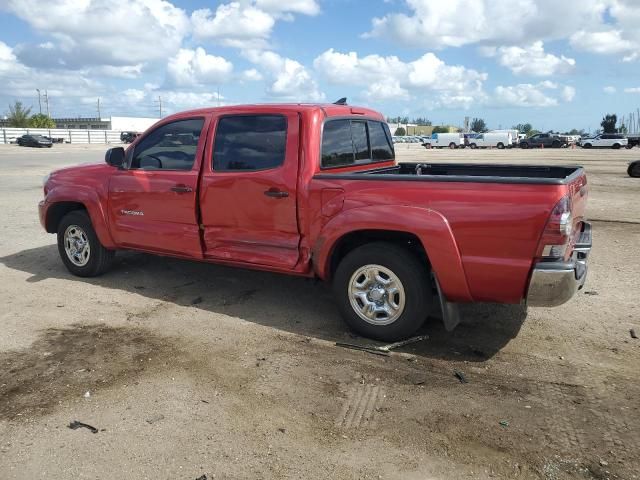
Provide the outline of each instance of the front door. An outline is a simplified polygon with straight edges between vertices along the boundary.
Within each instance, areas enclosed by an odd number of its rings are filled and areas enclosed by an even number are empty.
[[[206,140],[206,131],[209,120],[203,116],[170,121],[154,128],[135,144],[133,152],[127,154],[127,167],[114,173],[109,184],[109,212],[112,235],[118,246],[191,257],[202,258],[197,217],[197,193],[199,170]]]
[[[279,269],[293,269],[299,258],[299,235],[296,209],[298,162],[299,118],[297,113],[279,114],[245,114],[221,116],[216,119],[213,148],[208,148],[203,169],[201,189],[201,215],[204,232],[205,256],[211,259],[267,266]]]

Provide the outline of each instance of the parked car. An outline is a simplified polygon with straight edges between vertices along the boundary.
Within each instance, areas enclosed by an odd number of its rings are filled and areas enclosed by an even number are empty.
[[[601,134],[594,137],[581,140],[581,146],[584,148],[608,148],[619,149],[622,147],[627,147],[628,143],[627,138],[622,135],[616,134]]]
[[[631,162],[630,163],[628,167],[627,172],[630,177],[636,178],[640,178],[640,160],[635,161]]]
[[[469,139],[469,145],[471,149],[480,148],[489,148],[494,147],[499,149],[510,148],[512,147],[512,138],[510,133],[506,132],[501,132],[497,133],[486,133],[478,135],[475,139]]]
[[[51,139],[45,137],[40,135],[33,135],[28,134],[20,136],[16,139],[16,143],[21,146],[34,147],[42,148],[45,147],[50,148],[52,147],[52,143]]]
[[[423,144],[426,148],[448,148],[452,149],[459,148],[464,148],[465,145],[464,140],[464,135],[461,133],[437,133],[432,135],[432,137],[426,140]]]
[[[126,132],[121,132],[120,136],[120,140],[124,143],[132,143],[140,134],[139,132],[125,131]]]
[[[485,302],[554,306],[567,302],[585,282],[592,227],[584,218],[588,189],[584,168],[574,166],[539,166],[396,163],[390,132],[380,112],[343,105],[278,104],[233,106],[188,111],[165,117],[127,148],[117,147],[107,150],[104,163],[71,167],[52,172],[44,181],[44,198],[39,204],[40,221],[47,232],[56,234],[61,261],[72,274],[83,277],[99,276],[110,268],[117,250],[134,250],[192,260],[314,278],[331,282],[340,312],[351,328],[365,336],[391,342],[414,334],[429,315],[440,315],[449,331],[460,321],[460,303]]]
[[[629,149],[633,148],[635,146],[640,146],[640,135],[638,134],[630,134],[632,135],[627,135],[627,140],[628,142],[626,148]]]
[[[531,148],[537,148],[541,147],[548,148],[560,148],[567,145],[563,141],[556,136],[552,134],[548,133],[540,133],[528,138],[524,139],[520,141],[520,147],[524,149]]]

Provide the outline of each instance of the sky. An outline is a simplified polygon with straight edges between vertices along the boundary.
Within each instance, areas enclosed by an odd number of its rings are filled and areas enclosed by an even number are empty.
[[[541,131],[596,130],[605,113],[627,115],[640,107],[640,0],[151,0],[0,0],[0,116],[17,100],[39,111],[37,89],[48,92],[51,116],[97,116],[99,98],[101,116],[158,116],[160,100],[163,115],[187,109],[228,104],[278,102],[331,102],[346,96],[350,104],[369,106],[388,116],[426,117],[435,124],[462,125],[465,116],[483,118],[490,128],[505,128],[528,122]]]

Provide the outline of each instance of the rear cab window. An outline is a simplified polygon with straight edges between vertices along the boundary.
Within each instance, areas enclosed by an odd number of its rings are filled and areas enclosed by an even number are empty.
[[[386,123],[374,120],[356,119],[330,119],[325,122],[323,129],[321,152],[321,169],[326,169],[390,161],[395,160],[395,156],[390,132]]]

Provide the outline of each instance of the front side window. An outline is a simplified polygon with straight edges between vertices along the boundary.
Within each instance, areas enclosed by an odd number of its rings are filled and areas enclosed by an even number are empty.
[[[375,121],[340,119],[327,121],[323,128],[321,159],[321,168],[328,168],[393,160],[394,156],[390,133],[385,123]]]
[[[204,123],[203,117],[194,119],[180,120],[162,125],[144,137],[135,148],[130,167],[132,169],[157,170],[191,170],[195,160],[198,143]]]
[[[261,170],[275,168],[281,166],[284,162],[286,150],[287,124],[286,117],[279,115],[238,115],[225,117],[219,120],[216,132],[213,156],[213,169],[219,171],[250,170]]]

